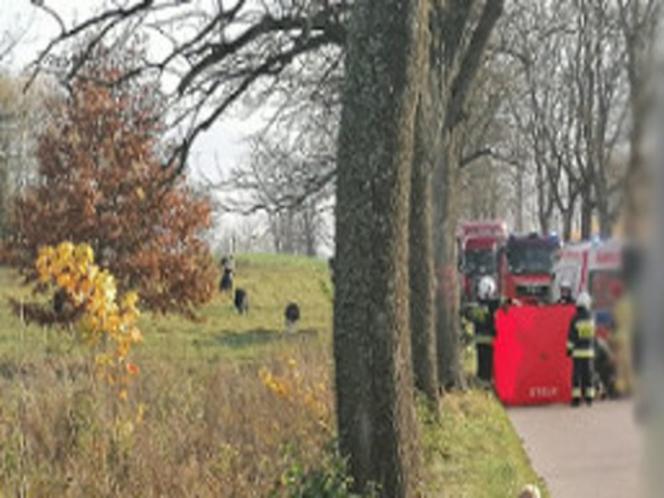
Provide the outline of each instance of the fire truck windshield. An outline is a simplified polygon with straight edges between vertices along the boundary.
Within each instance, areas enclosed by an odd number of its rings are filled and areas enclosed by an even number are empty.
[[[471,275],[484,275],[494,273],[496,268],[496,257],[494,251],[487,249],[482,250],[467,250],[464,255],[464,273]]]
[[[508,247],[507,255],[510,272],[516,274],[540,274],[544,273],[548,274],[551,272],[553,264],[553,256],[554,248],[541,245],[529,244],[519,244]]]

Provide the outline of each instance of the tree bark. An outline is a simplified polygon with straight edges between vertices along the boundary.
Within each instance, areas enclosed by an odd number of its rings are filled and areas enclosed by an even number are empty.
[[[430,133],[432,120],[432,108],[427,90],[423,89],[418,106],[416,117],[414,157],[412,171],[410,225],[410,308],[413,366],[416,388],[423,392],[433,407],[437,407],[438,395],[438,380],[436,358],[436,343],[434,307],[435,299],[435,276],[433,252],[432,217],[433,208],[432,201],[432,138]]]
[[[436,297],[436,327],[439,383],[446,389],[464,387],[464,380],[460,360],[459,323],[459,307],[460,299],[457,269],[457,252],[455,234],[458,221],[458,183],[457,142],[454,132],[450,132],[443,142],[442,151],[444,155],[442,162],[435,170],[433,183],[435,192],[434,201],[436,205],[434,212],[434,243],[437,290]]]
[[[308,257],[315,257],[317,253],[317,245],[316,206],[316,202],[312,202],[304,208],[302,212],[305,248],[305,252]]]
[[[572,208],[561,212],[562,218],[562,234],[563,240],[567,242],[570,241],[572,233],[572,227],[574,210],[572,206]]]
[[[541,212],[539,217],[540,233],[545,234],[550,233],[550,221],[549,217],[546,212]]]
[[[581,195],[581,236],[583,240],[589,239],[592,235],[592,222],[593,208],[591,196],[591,187],[585,187]]]
[[[375,483],[382,497],[407,497],[415,495],[418,470],[418,439],[415,413],[409,328],[408,277],[408,223],[415,112],[419,87],[423,32],[428,11],[424,0],[358,0],[354,5],[350,25],[338,153],[337,181],[334,333],[334,350],[336,373],[337,414],[340,450],[347,459],[355,491],[362,491]]]
[[[473,27],[471,11],[473,3],[458,0],[447,2],[432,0],[431,29],[430,77],[439,93],[433,93],[434,108],[443,112],[442,127],[433,127],[441,132],[434,153],[438,160],[433,176],[434,208],[434,252],[437,288],[436,299],[436,327],[439,382],[445,388],[463,387],[464,382],[460,359],[459,334],[459,283],[458,279],[455,234],[458,221],[459,203],[461,150],[458,135],[463,118],[463,108],[480,66],[485,49],[492,31],[503,10],[504,0],[486,0],[477,21]],[[468,43],[462,43],[464,31],[472,29]]]
[[[515,170],[516,192],[516,231],[519,233],[523,233],[525,224],[524,221],[524,202],[525,198],[524,191],[524,180],[525,168],[523,165],[519,165]]]
[[[600,235],[602,238],[606,238],[610,237],[613,229],[613,218],[609,210],[608,202],[608,198],[603,195],[598,197],[597,208],[597,212],[599,225]]]

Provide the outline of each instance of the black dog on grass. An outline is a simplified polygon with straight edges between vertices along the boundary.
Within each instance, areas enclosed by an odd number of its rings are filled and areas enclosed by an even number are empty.
[[[284,314],[285,318],[286,327],[288,332],[294,332],[296,325],[300,318],[300,309],[297,303],[291,302],[286,306]]]
[[[239,314],[244,314],[248,313],[249,309],[249,300],[247,292],[244,289],[238,288],[235,290],[234,303],[235,307]]]

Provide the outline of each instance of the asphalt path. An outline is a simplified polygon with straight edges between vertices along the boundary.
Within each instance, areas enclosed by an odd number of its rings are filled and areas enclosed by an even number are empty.
[[[642,496],[641,477],[642,436],[633,414],[633,401],[598,401],[591,407],[584,406],[577,408],[559,405],[551,406],[512,408],[507,411],[514,426],[524,443],[525,448],[535,469],[545,480],[553,498],[638,498]]]

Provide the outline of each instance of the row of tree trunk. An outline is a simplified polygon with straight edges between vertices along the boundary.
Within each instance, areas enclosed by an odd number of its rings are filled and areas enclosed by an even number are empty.
[[[502,12],[503,0],[486,0],[478,13],[471,3],[458,0],[357,0],[350,24],[338,152],[337,183],[334,336],[339,443],[358,492],[375,485],[382,497],[416,496],[419,464],[418,427],[415,412],[414,385],[436,406],[440,388],[452,388],[462,383],[458,342],[458,287],[456,275],[455,231],[457,219],[459,168],[461,157],[457,129],[463,118],[463,106],[495,22]]]

